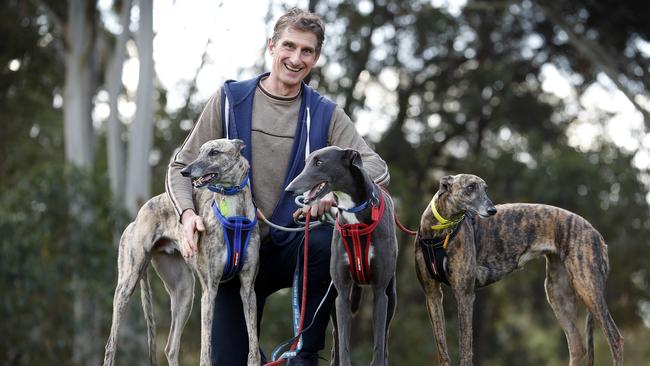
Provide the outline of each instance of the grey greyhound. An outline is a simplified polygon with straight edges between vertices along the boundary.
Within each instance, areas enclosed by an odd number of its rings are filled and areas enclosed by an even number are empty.
[[[118,279],[113,302],[113,315],[110,335],[106,347],[104,366],[113,365],[119,326],[124,311],[139,279],[140,281],[143,307],[148,327],[150,359],[151,364],[155,364],[155,325],[153,319],[151,292],[147,274],[148,265],[151,260],[155,270],[164,283],[171,300],[171,328],[165,351],[169,365],[177,365],[182,331],[191,311],[194,291],[194,273],[198,277],[202,288],[201,311],[201,344],[200,365],[209,365],[211,353],[211,335],[215,296],[224,271],[226,256],[224,233],[211,208],[212,201],[229,212],[223,215],[254,218],[256,214],[250,189],[246,184],[238,194],[230,195],[212,193],[206,189],[193,189],[194,203],[206,226],[206,231],[199,237],[197,254],[185,260],[181,255],[179,245],[183,234],[182,229],[169,198],[165,193],[155,196],[143,205],[135,219],[125,230],[120,241],[118,259]],[[238,186],[248,173],[249,164],[240,152],[244,145],[241,140],[218,139],[206,142],[201,148],[198,158],[183,170],[182,174],[191,178],[194,188],[203,188],[211,184],[219,184],[225,186]],[[244,262],[239,273],[241,284],[241,295],[249,338],[248,365],[258,366],[260,362],[257,334],[256,303],[254,284],[258,267],[259,233],[256,225],[251,232]]]
[[[374,297],[373,320],[373,341],[374,345],[372,365],[388,365],[388,329],[394,313],[396,302],[396,264],[398,251],[393,214],[393,203],[390,197],[374,183],[363,169],[361,158],[357,151],[331,146],[312,152],[309,156],[302,172],[287,186],[286,190],[298,194],[305,192],[304,204],[313,204],[331,191],[337,197],[337,206],[332,208],[333,214],[337,216],[337,226],[344,227],[348,224],[362,223],[376,226],[370,235],[371,245],[367,248],[367,254],[355,257],[358,261],[353,264],[363,267],[362,261],[369,265],[362,275],[366,284],[372,288]],[[338,293],[335,303],[335,353],[332,364],[350,365],[349,344],[352,310],[358,306],[361,288],[353,278],[358,279],[352,272],[350,262],[346,248],[349,248],[339,230],[335,230],[332,241],[330,271],[333,283]],[[381,202],[385,202],[383,215],[379,215],[377,210]],[[354,207],[358,207],[358,212],[349,212]]]
[[[548,205],[515,203],[494,206],[486,193],[487,186],[484,180],[474,175],[461,174],[441,178],[439,189],[421,217],[419,233],[419,245],[414,246],[417,274],[426,296],[426,303],[436,342],[440,365],[450,364],[446,345],[441,282],[433,278],[431,268],[426,257],[426,240],[444,237],[454,232],[455,238],[448,240],[446,265],[439,269],[445,272],[458,306],[460,329],[460,365],[472,365],[472,319],[475,288],[486,286],[499,280],[513,271],[522,268],[529,261],[543,255],[546,259],[546,278],[545,285],[547,298],[566,336],[569,350],[571,366],[575,366],[587,354],[588,364],[593,366],[593,317],[600,322],[610,347],[614,366],[623,365],[623,340],[609,312],[605,299],[605,286],[609,268],[607,246],[600,233],[585,219],[572,212]],[[578,330],[578,298],[588,309],[586,324],[587,341],[585,346]],[[457,228],[450,227],[442,228],[447,220],[457,224]],[[459,219],[467,213],[478,217],[463,220]]]

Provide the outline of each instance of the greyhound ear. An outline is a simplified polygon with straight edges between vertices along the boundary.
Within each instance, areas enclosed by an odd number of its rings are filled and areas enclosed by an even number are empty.
[[[237,139],[231,139],[232,143],[234,144],[237,149],[237,151],[241,151],[245,146],[245,144],[243,140]]]
[[[454,176],[450,175],[441,178],[440,182],[439,191],[441,193],[446,192],[450,190],[452,183],[453,185]]]
[[[363,169],[362,158],[361,160],[361,155],[358,151],[351,149],[345,149],[345,157],[350,163],[350,165],[356,167],[360,169]]]

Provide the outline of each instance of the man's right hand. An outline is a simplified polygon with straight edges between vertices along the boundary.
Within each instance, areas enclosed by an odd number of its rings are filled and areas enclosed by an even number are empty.
[[[194,255],[198,250],[198,244],[195,238],[195,231],[204,232],[205,228],[201,217],[195,213],[193,209],[187,209],[182,213],[181,220],[183,231],[183,235],[180,248],[183,257],[188,258]]]

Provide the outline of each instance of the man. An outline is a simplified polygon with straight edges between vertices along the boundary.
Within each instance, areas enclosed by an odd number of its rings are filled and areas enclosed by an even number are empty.
[[[196,124],[169,166],[166,188],[185,231],[185,240],[181,243],[183,256],[196,254],[197,245],[193,240],[194,231],[205,231],[203,220],[194,212],[191,181],[181,176],[180,171],[197,156],[199,148],[205,141],[223,137],[245,140],[244,156],[251,162],[251,182],[256,205],[270,221],[283,226],[294,226],[292,215],[297,208],[292,198],[283,189],[303,168],[306,155],[311,151],[329,145],[355,149],[361,153],[365,169],[380,184],[388,184],[389,176],[385,162],[369,148],[357,132],[349,117],[341,109],[303,82],[319,58],[324,37],[324,27],[319,16],[294,8],[279,18],[274,28],[274,34],[268,41],[268,50],[273,59],[271,71],[250,80],[240,82],[228,81],[209,101]],[[260,231],[262,242],[260,253],[260,266],[255,287],[258,304],[258,324],[267,296],[281,289],[291,287],[298,258],[302,257],[303,234],[292,234],[272,229],[261,222]],[[236,278],[220,285],[217,297],[213,329],[213,365],[245,365],[247,353],[247,337],[239,291],[239,282]],[[305,325],[310,322],[330,283],[329,267],[332,226],[320,226],[310,232],[306,314]],[[331,294],[317,315],[313,325],[303,336],[303,346],[298,356],[289,360],[288,365],[318,365],[318,353],[324,346],[325,333],[335,295]],[[316,206],[303,208],[303,213],[316,217],[327,211],[336,203],[330,194]]]

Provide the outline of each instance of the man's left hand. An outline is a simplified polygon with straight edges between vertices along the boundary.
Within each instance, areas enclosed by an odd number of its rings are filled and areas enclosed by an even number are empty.
[[[336,200],[334,194],[330,192],[322,198],[319,201],[316,205],[306,205],[294,212],[294,218],[296,218],[310,214],[312,218],[317,218],[330,211],[333,206],[336,206]]]

